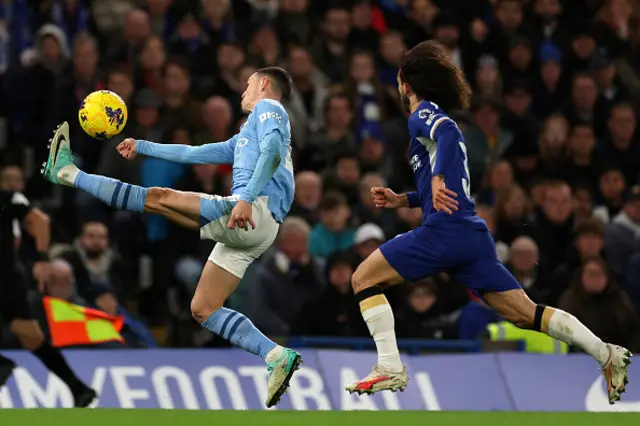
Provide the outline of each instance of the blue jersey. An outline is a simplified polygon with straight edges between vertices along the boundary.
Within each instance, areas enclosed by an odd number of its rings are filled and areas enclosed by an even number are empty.
[[[233,179],[232,194],[250,203],[258,196],[267,196],[269,208],[277,222],[282,222],[289,211],[294,197],[294,179],[291,155],[291,132],[288,114],[280,102],[269,99],[263,99],[257,103],[247,121],[241,128],[239,133],[227,141],[207,144],[195,147],[183,145],[171,145],[159,144],[146,141],[137,141],[136,148],[137,153],[182,163],[195,164],[233,164]]]
[[[407,193],[410,207],[422,207],[424,222],[448,218],[456,220],[467,218],[476,217],[475,205],[470,193],[470,182],[466,149],[463,137],[455,122],[441,109],[434,103],[423,101],[415,112],[410,115],[408,125],[411,138],[409,153],[411,166],[415,176],[417,192]],[[457,194],[458,210],[451,215],[443,212],[436,212],[433,205],[431,182],[434,175],[444,175],[446,186]]]

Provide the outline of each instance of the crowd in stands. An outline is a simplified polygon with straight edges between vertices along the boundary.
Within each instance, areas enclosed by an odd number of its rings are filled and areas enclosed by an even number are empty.
[[[422,224],[420,209],[376,210],[369,192],[372,186],[387,186],[400,193],[414,187],[408,156],[407,116],[397,93],[396,73],[404,51],[431,37],[441,42],[475,89],[472,107],[455,115],[467,146],[472,188],[479,215],[486,219],[495,238],[500,258],[536,302],[555,305],[572,313],[605,340],[632,348],[640,341],[640,133],[638,126],[640,95],[640,1],[634,0],[195,0],[0,0],[0,187],[20,191],[51,216],[53,272],[47,293],[127,317],[127,345],[141,348],[160,344],[192,347],[218,344],[212,335],[190,319],[189,301],[213,244],[156,216],[117,212],[79,191],[48,185],[38,173],[53,128],[62,121],[69,121],[76,160],[81,169],[135,184],[226,195],[230,191],[231,167],[214,165],[187,166],[138,156],[133,162],[120,157],[115,148],[126,136],[170,144],[196,145],[228,140],[246,119],[239,105],[247,78],[259,67],[278,64],[291,72],[295,90],[285,104],[291,120],[296,188],[295,203],[272,248],[251,267],[228,305],[246,314],[268,335],[369,336],[350,287],[350,277],[357,265],[383,242]],[[463,287],[444,274],[389,290],[399,337],[445,339],[481,337],[487,324],[499,320],[480,300],[469,299]],[[120,95],[128,104],[129,120],[122,134],[104,143],[83,134],[76,117],[81,99],[96,89],[109,89]],[[17,226],[16,242],[22,254],[32,243]],[[26,254],[23,261],[24,276],[30,277]],[[12,339],[4,332],[2,341],[9,346]],[[167,332],[150,336],[159,326]]]

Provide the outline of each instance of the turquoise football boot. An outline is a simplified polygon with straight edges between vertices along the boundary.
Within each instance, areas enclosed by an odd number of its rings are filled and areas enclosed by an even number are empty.
[[[281,357],[273,362],[268,362],[267,367],[269,372],[268,383],[268,392],[265,404],[269,408],[276,405],[280,399],[286,392],[289,386],[290,380],[294,372],[300,368],[302,361],[300,354],[293,350],[287,348],[283,348]]]
[[[59,184],[69,186],[73,186],[73,181],[79,169],[75,166],[73,156],[70,145],[69,130],[69,126],[66,121],[58,126],[54,132],[54,136],[50,140],[49,148],[50,150],[47,162],[43,164],[41,172],[46,180],[55,184]]]

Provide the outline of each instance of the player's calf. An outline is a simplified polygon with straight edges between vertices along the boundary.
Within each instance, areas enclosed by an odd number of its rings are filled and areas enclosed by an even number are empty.
[[[570,314],[558,309],[542,305],[536,305],[531,301],[523,290],[519,289],[498,293],[485,294],[485,299],[492,307],[506,319],[523,328],[528,328],[547,334],[551,337],[571,345],[577,346],[596,359],[600,365],[607,384],[609,395],[609,400],[611,404],[620,399],[620,395],[624,393],[628,378],[627,368],[630,363],[631,354],[627,349],[614,345],[605,343],[580,322],[577,318]]]

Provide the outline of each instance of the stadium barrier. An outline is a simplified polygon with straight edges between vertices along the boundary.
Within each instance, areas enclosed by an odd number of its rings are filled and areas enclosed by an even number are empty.
[[[384,393],[373,396],[350,395],[343,390],[345,385],[366,374],[377,358],[373,352],[303,349],[304,365],[292,381],[291,390],[283,399],[277,409],[310,410],[459,410],[500,411],[640,411],[640,370],[631,365],[628,390],[622,402],[609,406],[607,395],[595,361],[585,355],[543,355],[519,353],[424,355],[403,357],[410,375],[409,387],[402,393]],[[264,409],[263,400],[266,393],[267,370],[259,358],[238,349],[186,350],[160,350],[69,350],[64,354],[82,378],[89,382],[101,395],[97,407],[235,410]],[[22,351],[4,351],[4,355],[11,357],[20,364],[11,380],[0,392],[0,408],[38,407],[71,407],[72,399],[66,387],[31,355]]]

